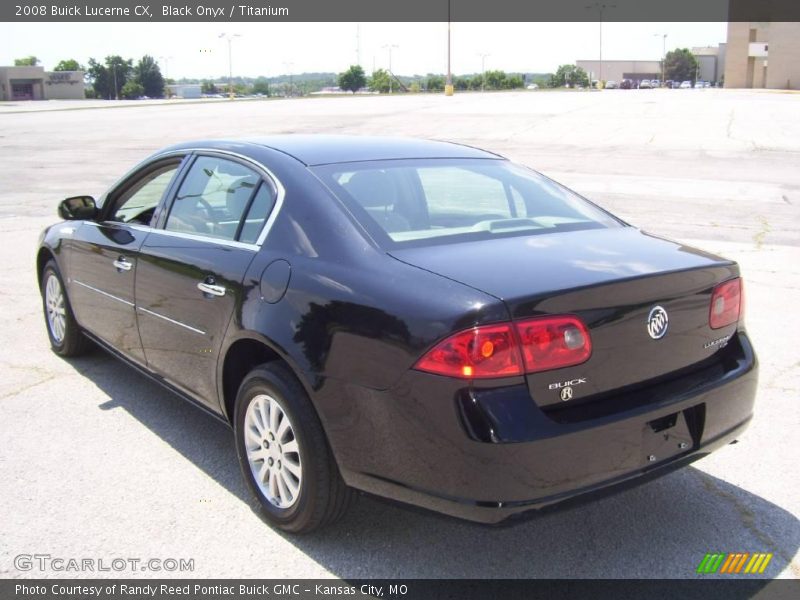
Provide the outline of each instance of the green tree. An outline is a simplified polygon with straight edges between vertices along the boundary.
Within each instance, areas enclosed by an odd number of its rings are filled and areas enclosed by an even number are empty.
[[[367,82],[363,68],[359,65],[351,65],[349,69],[338,76],[338,84],[341,89],[346,91],[350,91],[354,93],[360,89],[366,86]]]
[[[382,69],[378,69],[373,72],[369,80],[369,88],[380,93],[385,93],[389,91],[390,87],[390,76],[387,70]]]
[[[206,94],[215,94],[219,93],[219,92],[213,81],[209,80],[204,80],[201,84],[201,93]]]
[[[268,79],[265,77],[258,77],[254,82],[252,86],[252,93],[256,94],[260,94],[266,96],[270,96],[270,88]]]
[[[89,67],[87,71],[87,75],[92,84],[96,98],[114,99],[119,96],[122,88],[128,80],[132,71],[132,60],[126,60],[116,54],[105,58],[105,62],[101,63],[92,58],[89,61]]]
[[[550,87],[563,87],[568,84],[570,87],[579,86],[589,86],[589,79],[587,74],[582,68],[569,64],[558,66],[557,72],[550,77]]]
[[[429,74],[427,80],[426,85],[427,91],[443,91],[445,84],[445,79],[442,75],[437,75]]]
[[[65,59],[67,60],[62,60],[54,67],[54,71],[85,71],[85,68],[81,65],[76,60],[72,59]]]
[[[143,93],[138,95],[145,95],[149,97],[163,97],[165,82],[160,70],[159,66],[153,56],[145,55],[138,62],[134,70],[134,79],[143,89]]]
[[[14,62],[14,66],[34,66],[38,65],[41,61],[35,56],[32,55],[27,57],[15,59]]]
[[[687,48],[676,49],[667,53],[665,59],[664,66],[665,78],[676,81],[683,81],[688,80],[695,81],[698,63],[693,54]]]
[[[144,86],[134,79],[132,79],[127,81],[120,91],[121,98],[130,99],[136,99],[144,95],[146,95]]]

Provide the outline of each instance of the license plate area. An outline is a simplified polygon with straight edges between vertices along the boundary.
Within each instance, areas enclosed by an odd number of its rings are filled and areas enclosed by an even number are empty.
[[[643,439],[642,443],[643,461],[646,465],[657,463],[687,452],[693,449],[699,440],[699,436],[690,425],[694,425],[696,420],[693,408],[686,411],[681,411],[660,417],[646,423],[642,433]]]

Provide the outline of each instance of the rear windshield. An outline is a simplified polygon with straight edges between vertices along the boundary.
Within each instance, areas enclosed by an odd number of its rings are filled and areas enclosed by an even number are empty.
[[[544,176],[504,160],[484,159],[429,159],[381,161],[325,165],[313,168],[316,175],[335,193],[376,240],[391,246],[414,246],[489,238],[602,228],[619,227],[622,223],[597,207]]]

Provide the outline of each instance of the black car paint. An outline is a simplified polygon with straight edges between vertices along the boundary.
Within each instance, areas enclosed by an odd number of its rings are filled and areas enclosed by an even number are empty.
[[[667,301],[676,282],[685,281],[700,302],[719,281],[739,275],[735,263],[629,228],[520,237],[424,248],[384,250],[307,167],[312,164],[373,158],[460,158],[500,160],[494,155],[458,145],[293,136],[250,142],[200,142],[166,149],[169,156],[189,156],[196,152],[218,152],[246,162],[280,184],[286,193],[262,247],[233,247],[219,242],[175,237],[153,229],[102,222],[93,223],[67,222],[48,227],[43,237],[39,265],[51,254],[59,265],[80,324],[87,328],[87,309],[92,311],[92,337],[160,382],[219,417],[231,421],[235,389],[224,378],[234,372],[225,360],[238,347],[257,342],[292,368],[317,409],[345,482],[360,489],[475,520],[494,523],[512,514],[626,480],[703,454],[735,437],[750,419],[756,382],[756,359],[742,324],[720,331],[733,337],[726,347],[705,350],[705,357],[717,361],[700,381],[678,361],[671,377],[656,377],[654,371],[633,372],[617,381],[618,393],[604,394],[615,381],[594,382],[566,418],[539,389],[544,381],[562,381],[582,372],[580,366],[534,376],[468,382],[417,372],[412,367],[425,351],[454,330],[550,312],[576,312],[588,320],[594,337],[604,323],[637,322],[654,300]],[[102,293],[90,300],[75,295],[82,277],[91,280],[97,289],[138,306],[106,307]],[[674,444],[668,452],[657,443],[651,422],[675,415]],[[211,276],[230,291],[222,303],[197,291],[195,284]],[[204,334],[154,321],[140,309],[149,307]],[[120,273],[111,264],[122,255],[136,264],[132,272]],[[647,256],[646,268],[630,266],[630,254]],[[624,301],[612,302],[614,291],[627,287]],[[156,227],[163,226],[166,210],[157,210]],[[606,261],[603,269],[586,266],[593,261]],[[620,257],[608,265],[609,247]],[[593,415],[599,405],[607,406],[607,414]],[[162,204],[176,192],[173,182]],[[677,357],[689,346],[671,348]],[[526,253],[518,250],[531,239]]]

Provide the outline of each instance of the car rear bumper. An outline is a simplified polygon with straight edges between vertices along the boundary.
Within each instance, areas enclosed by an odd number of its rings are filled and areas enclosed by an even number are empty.
[[[735,334],[721,360],[704,368],[590,404],[550,413],[535,406],[524,383],[498,388],[464,388],[462,382],[412,371],[388,391],[347,388],[336,392],[337,385],[326,385],[321,398],[323,420],[346,483],[364,491],[473,521],[495,524],[519,513],[592,496],[647,481],[693,462],[737,438],[751,420],[757,384],[757,360],[745,332]],[[344,392],[345,402],[330,399]]]

